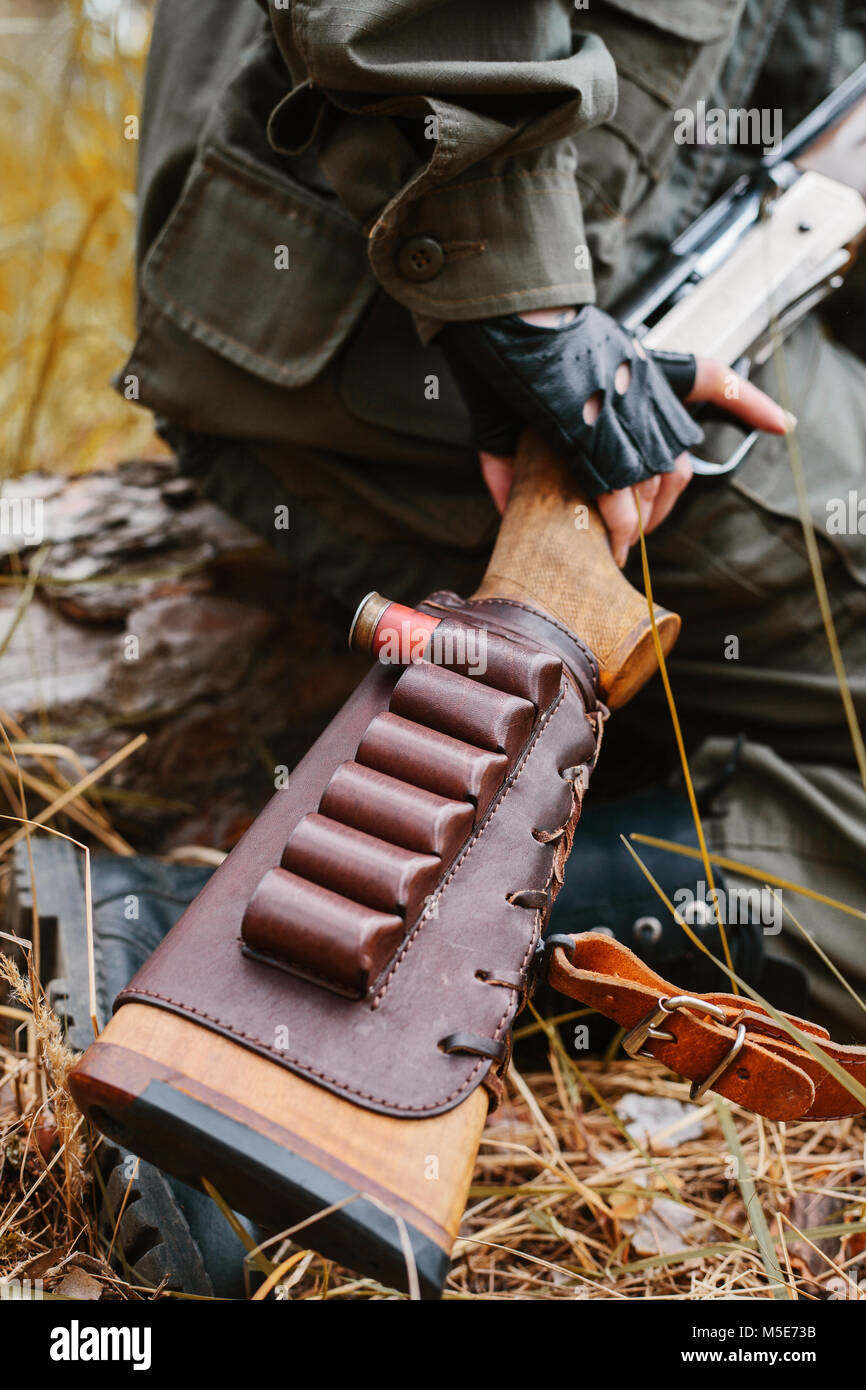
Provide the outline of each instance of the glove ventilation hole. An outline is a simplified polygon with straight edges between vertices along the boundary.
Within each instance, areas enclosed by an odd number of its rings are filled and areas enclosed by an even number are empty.
[[[632,372],[630,363],[624,359],[617,368],[614,377],[614,384],[616,392],[621,396],[625,395],[631,383]]]
[[[597,390],[590,395],[585,402],[582,409],[582,416],[585,424],[590,428],[594,426],[601,415],[605,399],[605,392],[602,390]]]

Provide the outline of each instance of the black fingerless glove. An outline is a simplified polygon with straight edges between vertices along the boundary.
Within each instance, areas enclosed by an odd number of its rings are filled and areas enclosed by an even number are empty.
[[[450,323],[435,338],[449,364],[469,410],[476,446],[491,453],[513,455],[522,426],[532,424],[569,462],[580,485],[589,496],[629,487],[658,473],[671,472],[677,455],[702,440],[704,434],[679,401],[693,388],[697,362],[692,355],[645,350],[610,316],[593,306],[583,306],[572,323],[560,328],[537,327],[516,316]],[[590,426],[583,418],[583,406],[596,392],[603,395],[598,419]],[[625,362],[631,369],[627,390],[618,392],[615,385],[616,371]]]

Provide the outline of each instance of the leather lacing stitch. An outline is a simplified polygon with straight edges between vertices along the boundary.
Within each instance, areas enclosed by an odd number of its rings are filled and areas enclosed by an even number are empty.
[[[554,846],[554,855],[551,875],[544,891],[546,909],[551,907],[562,886],[566,863],[571,852],[574,836],[580,817],[590,775],[590,763],[560,769],[560,776],[572,786],[572,800],[568,816],[562,825],[551,831],[535,829],[531,832],[534,839],[541,844]],[[509,901],[518,900],[516,905],[529,905],[526,899],[535,897],[534,890],[525,890],[510,896]]]
[[[571,785],[572,793],[572,804],[564,824],[551,832],[533,828],[532,834],[538,843],[555,845],[552,873],[546,888],[548,906],[552,906],[562,886],[566,862],[571,852],[574,836],[582,811],[583,803],[590,779],[598,760],[605,722],[610,712],[605,706],[600,706],[599,711],[586,714],[595,734],[595,748],[592,758],[581,764],[560,769],[560,776]]]
[[[525,888],[506,894],[507,901],[517,908],[536,909],[545,916],[563,884],[563,879],[589,782],[589,776],[597,758],[603,717],[594,723],[596,739],[595,759],[572,767],[560,767],[559,776],[571,786],[571,805],[565,821],[555,830],[533,830],[532,837],[542,845],[554,845],[552,871],[545,888]],[[491,1098],[491,1109],[495,1109],[502,1100],[503,1091],[502,1074],[507,1069],[512,1053],[512,1033],[504,1039],[479,1037],[473,1033],[451,1033],[438,1043],[443,1052],[467,1052],[479,1056],[489,1056],[493,1064],[483,1082]],[[511,972],[497,972],[493,970],[476,970],[475,977],[483,983],[518,991],[518,1013],[524,1005],[530,988],[530,975],[522,979]]]
[[[571,785],[572,797],[568,815],[561,826],[552,831],[533,829],[531,833],[538,843],[555,845],[551,875],[544,889],[523,889],[505,895],[511,905],[540,911],[542,926],[563,882],[565,865],[569,856],[591,774],[597,761],[604,723],[609,713],[605,706],[587,716],[595,733],[596,745],[593,757],[584,763],[560,769],[560,776]],[[482,1081],[491,1098],[491,1111],[499,1107],[504,1093],[502,1075],[507,1069],[511,1057],[512,1037],[510,1029],[504,1040],[462,1032],[453,1033],[440,1040],[438,1047],[446,1053],[464,1052],[490,1059],[493,1064]],[[524,1005],[531,986],[529,974],[523,980],[509,972],[478,970],[475,976],[485,984],[505,987],[519,992],[518,1012]]]
[[[506,971],[495,971],[482,969],[476,971],[476,978],[485,984],[490,986],[506,988],[516,993],[518,997],[515,1010],[515,1015],[521,1013],[531,993],[531,983],[529,971],[514,972]]]
[[[466,1032],[456,1032],[441,1039],[437,1045],[445,1053],[467,1053],[491,1060],[493,1064],[483,1079],[483,1084],[489,1095],[491,1113],[500,1105],[504,1095],[502,1076],[510,1063],[512,1048],[512,1037],[509,1029],[504,1039],[492,1038]],[[524,1006],[528,995],[528,976],[522,976],[516,972],[479,969],[475,973],[478,980],[486,985],[506,988],[519,994],[516,1012],[520,1012]]]
[[[544,889],[524,889],[506,893],[506,900],[514,906],[546,912],[551,908],[563,882],[565,865],[572,849],[574,836],[591,776],[597,762],[605,723],[609,713],[606,707],[600,707],[599,711],[586,715],[595,733],[596,745],[592,758],[581,764],[559,769],[559,775],[572,787],[572,802],[565,823],[551,831],[532,829],[533,839],[542,844],[555,844],[554,861],[551,876]]]
[[[504,1087],[502,1076],[509,1066],[512,1048],[512,1040],[510,1030],[504,1039],[491,1038],[466,1032],[456,1032],[441,1039],[438,1045],[441,1051],[448,1053],[467,1053],[491,1060],[493,1064],[488,1070],[482,1082],[490,1098],[490,1112],[495,1111],[501,1103],[504,1096]]]
[[[551,875],[545,888],[518,890],[505,896],[512,905],[541,912],[542,925],[562,885],[565,865],[569,856],[588,784],[591,770],[595,763],[603,718],[595,726],[597,743],[595,757],[589,762],[559,770],[560,776],[572,786],[572,801],[566,821],[554,831],[533,830],[532,834],[538,843],[555,845]],[[440,1049],[447,1052],[464,1051],[491,1058],[494,1063],[483,1080],[491,1098],[491,1111],[500,1104],[504,1090],[502,1076],[510,1060],[512,1037],[510,1031],[504,1041],[460,1033],[450,1035],[439,1042]],[[523,980],[509,972],[478,970],[475,975],[486,984],[513,989],[519,993],[518,1012],[523,1008],[531,988],[531,978],[528,972]]]

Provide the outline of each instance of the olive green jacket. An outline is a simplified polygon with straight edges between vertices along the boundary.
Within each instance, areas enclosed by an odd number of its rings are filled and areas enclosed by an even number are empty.
[[[499,0],[235,0],[161,0],[156,17],[142,119],[139,238],[139,341],[119,380],[161,415],[194,431],[235,436],[290,436],[287,412],[304,415],[298,390],[318,380],[383,292],[423,342],[443,321],[596,300],[605,305],[628,286],[755,151],[676,144],[675,113],[702,100],[725,107],[782,106],[787,129],[864,57],[863,32],[846,25],[844,0]]]

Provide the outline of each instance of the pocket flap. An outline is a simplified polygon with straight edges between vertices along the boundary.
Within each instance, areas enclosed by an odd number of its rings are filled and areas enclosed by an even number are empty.
[[[247,370],[280,386],[300,386],[313,379],[342,343],[376,288],[366,256],[366,237],[340,208],[303,188],[227,158],[213,146],[196,161],[179,202],[148,255],[142,271],[142,292],[182,329],[203,344]]]
[[[624,12],[665,31],[670,31],[681,37],[702,43],[718,40],[729,32],[742,5],[742,0],[664,0],[606,0],[611,7]]]

